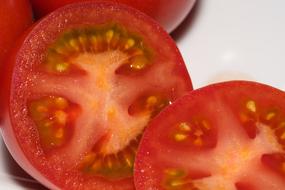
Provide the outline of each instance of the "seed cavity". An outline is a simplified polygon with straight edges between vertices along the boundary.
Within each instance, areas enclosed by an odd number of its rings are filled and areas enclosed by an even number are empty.
[[[276,137],[279,143],[285,148],[285,114],[280,111],[280,110],[281,109],[276,106],[262,107],[261,105],[257,105],[256,101],[252,100],[247,100],[244,107],[240,113],[240,120],[243,124],[244,127],[251,138],[255,138],[258,129],[257,128],[257,124],[260,123],[264,124],[264,126],[267,126],[272,130]],[[261,111],[257,112],[257,107],[261,107],[260,108]]]
[[[75,120],[75,118],[70,118],[69,113],[74,111],[78,109],[78,106],[66,100],[65,98],[57,96],[46,96],[36,99],[32,100],[28,102],[28,106],[29,114],[34,122],[38,132],[40,140],[42,146],[44,151],[48,152],[54,148],[58,148],[64,145],[71,137]]]
[[[154,94],[152,95],[145,95],[138,98],[130,105],[129,110],[129,114],[132,115],[149,115],[152,117],[153,117],[159,113],[163,108],[172,103],[171,102],[168,98],[167,98],[159,94]]]
[[[80,165],[80,170],[84,173],[91,175],[99,176],[101,177],[105,177],[109,179],[114,179],[114,180],[123,178],[127,177],[131,177],[133,173],[134,161],[139,139],[136,139],[131,141],[129,145],[124,149],[115,154],[111,154],[105,155],[102,151],[101,153],[100,148],[96,147],[93,151],[87,154],[86,155],[83,159]]]
[[[44,71],[57,74],[65,74],[76,71],[73,70],[80,69],[71,61],[80,54],[89,53],[96,54],[108,51],[119,50],[126,54],[127,59],[125,61],[116,71],[117,74],[124,74],[135,73],[139,71],[144,70],[150,66],[153,52],[145,43],[143,39],[137,34],[129,32],[123,27],[116,24],[109,24],[93,27],[89,27],[77,29],[72,29],[65,32],[52,44],[50,46],[45,59],[43,66]]]
[[[173,139],[177,142],[189,142],[193,145],[199,147],[203,145],[204,144],[203,142],[206,134],[211,131],[211,127],[208,121],[204,119],[195,119],[190,122],[186,122],[184,121],[177,124],[176,125],[173,132],[170,132],[174,135],[172,135]]]
[[[193,183],[192,179],[187,175],[186,171],[176,168],[169,168],[164,170],[164,174],[161,186],[162,186],[163,189],[170,190],[199,190]]]

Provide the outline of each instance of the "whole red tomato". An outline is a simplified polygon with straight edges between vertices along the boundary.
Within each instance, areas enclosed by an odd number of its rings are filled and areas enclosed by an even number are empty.
[[[186,16],[193,6],[195,1],[196,0],[106,0],[109,1],[116,2],[126,4],[135,8],[147,14],[156,20],[169,32],[173,31],[182,21]],[[87,0],[31,0],[35,13],[36,17],[41,17],[47,14],[60,7],[70,3],[84,1],[89,1]],[[96,1],[103,1],[101,0],[93,0]]]
[[[9,49],[13,44],[14,43],[16,38],[32,23],[32,12],[31,7],[28,0],[1,0],[0,11],[0,67],[1,67],[3,60]]]
[[[7,53],[12,46],[14,45],[15,41],[28,26],[32,24],[33,19],[32,18],[32,10],[30,4],[28,0],[1,0],[0,7],[0,89],[1,87],[0,94],[0,100],[2,100],[3,85],[1,81],[2,81],[4,60],[7,55]],[[2,111],[2,101],[0,101],[0,114]]]

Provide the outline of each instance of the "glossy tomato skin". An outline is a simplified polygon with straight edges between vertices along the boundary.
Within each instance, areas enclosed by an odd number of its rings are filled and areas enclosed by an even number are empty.
[[[3,0],[1,1],[0,12],[0,37],[1,35],[0,44],[0,65],[2,65],[5,56],[11,47],[12,47],[16,40],[21,34],[24,30],[28,28],[32,23],[32,12],[30,4],[28,0]]]
[[[3,107],[1,103],[3,94],[3,82],[2,84],[4,62],[9,50],[14,46],[15,42],[24,31],[26,29],[33,23],[31,6],[28,0],[2,0],[0,7],[0,84],[1,88],[0,97],[0,121],[1,119],[1,111]]]
[[[125,4],[133,7],[145,13],[150,16],[156,20],[169,32],[173,31],[183,20],[192,8],[196,0],[178,0],[180,1],[174,0],[106,0],[109,1],[116,2]],[[71,3],[85,1],[91,1],[89,0],[60,0],[62,1],[54,0],[44,0],[46,1],[38,0],[31,0],[36,16],[39,18],[47,14],[60,7]],[[101,0],[92,0],[95,1],[103,1]]]
[[[231,81],[211,85],[192,91],[187,95],[179,99],[160,113],[147,127],[140,143],[135,164],[135,185],[137,190],[153,189],[164,190],[184,189],[207,190],[218,189],[237,190],[263,190],[272,189],[276,190],[283,189],[285,184],[282,164],[285,160],[284,137],[285,131],[284,127],[285,113],[285,93],[280,90],[260,83],[245,81]]]
[[[42,20],[31,28],[21,40],[9,57],[7,63],[5,79],[5,109],[4,126],[2,130],[4,140],[7,145],[9,150],[20,166],[24,169],[32,176],[50,189],[107,189],[121,190],[134,189],[132,179],[128,178],[111,182],[103,179],[92,182],[92,176],[82,177],[76,170],[64,171],[61,165],[68,165],[68,161],[60,161],[55,154],[55,163],[50,163],[44,153],[38,140],[38,135],[31,119],[29,115],[27,106],[28,100],[46,92],[37,92],[34,96],[35,85],[49,79],[38,79],[40,71],[36,69],[45,55],[45,52],[49,46],[66,28],[72,28],[83,25],[102,24],[105,22],[117,22],[133,32],[137,32],[141,34],[146,34],[145,39],[155,50],[159,50],[158,57],[163,58],[166,62],[172,60],[174,65],[171,73],[166,72],[167,75],[174,76],[179,79],[180,83],[169,90],[174,99],[192,89],[191,81],[186,69],[185,65],[175,44],[165,31],[150,19],[133,9],[108,3],[83,3],[69,6],[56,11]],[[73,146],[72,151],[68,153],[71,157],[77,146]],[[153,89],[159,89],[161,86],[154,85]],[[163,48],[159,48],[160,44],[164,44]],[[73,79],[67,77],[65,81]],[[159,75],[153,78],[158,79]],[[75,90],[70,89],[69,93]],[[130,17],[132,21],[125,17]],[[35,80],[31,85],[31,80]],[[156,42],[159,38],[160,42]],[[87,13],[82,15],[82,12]],[[158,63],[163,65],[163,62]],[[53,89],[49,86],[48,89]],[[45,85],[51,85],[47,83]]]

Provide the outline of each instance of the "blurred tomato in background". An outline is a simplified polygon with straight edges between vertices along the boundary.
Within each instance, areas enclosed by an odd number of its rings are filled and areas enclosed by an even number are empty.
[[[183,20],[187,15],[192,8],[196,0],[104,0],[107,1],[111,1],[128,5],[133,7],[147,14],[156,20],[169,32],[173,31]],[[31,0],[34,10],[36,18],[40,18],[58,8],[65,5],[76,2],[89,1],[91,0]],[[101,0],[92,0],[95,1],[103,1]]]
[[[28,0],[1,0],[0,9],[0,69],[1,67],[4,59],[7,53],[11,47],[12,47],[16,40],[27,27],[32,24],[32,12],[30,4]]]

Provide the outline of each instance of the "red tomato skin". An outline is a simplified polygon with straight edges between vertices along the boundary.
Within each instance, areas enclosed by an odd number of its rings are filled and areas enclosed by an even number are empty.
[[[17,37],[19,37],[24,30],[28,28],[32,23],[33,19],[32,18],[32,12],[31,7],[28,0],[3,0],[1,1],[0,12],[0,34],[1,38],[0,43],[0,65],[2,65],[3,60],[8,51],[13,45]]]
[[[3,107],[1,103],[3,98],[2,99],[3,93],[3,76],[4,72],[3,70],[5,59],[9,51],[15,43],[16,39],[32,24],[33,20],[32,15],[32,11],[31,6],[28,0],[2,0],[0,7],[0,85],[1,89],[0,94],[0,123],[1,121],[1,115]]]
[[[52,18],[58,15],[58,12],[63,11],[71,7],[75,7],[78,5],[70,5],[70,6],[57,11],[51,14],[48,18],[43,18],[40,22],[36,23],[26,31],[18,41],[10,53],[6,62],[4,80],[4,89],[6,89],[4,93],[4,101],[3,128],[1,129],[3,136],[4,141],[9,151],[18,164],[28,173],[44,185],[50,189],[56,190],[63,189],[69,189],[67,188],[59,188],[60,184],[59,183],[55,176],[51,177],[46,175],[52,175],[51,173],[43,175],[38,169],[39,166],[35,166],[32,164],[34,161],[32,156],[26,154],[23,150],[29,147],[23,147],[19,142],[19,136],[14,135],[17,132],[13,126],[17,121],[13,120],[10,116],[13,114],[10,108],[10,105],[13,100],[11,98],[11,94],[13,94],[18,86],[21,82],[17,80],[13,74],[15,70],[19,69],[19,65],[21,61],[19,54],[20,51],[28,51],[24,47],[26,43],[29,43],[28,40],[31,36],[36,35],[41,31],[41,27],[54,24]],[[192,86],[191,81],[185,67],[184,62],[177,48],[170,37],[166,35],[165,31],[149,18],[134,10],[130,8],[129,12],[135,16],[138,17],[153,27],[158,31],[176,52],[177,56],[178,69],[173,72],[177,73],[182,75],[188,85],[189,91],[192,90]],[[129,184],[129,180],[125,180],[122,184],[126,184],[129,186],[123,186],[119,189],[125,190],[129,189],[133,189],[133,183]],[[12,81],[17,81],[16,86],[12,84]],[[42,166],[41,171],[45,171],[44,166]],[[20,137],[22,141],[25,137]],[[114,189],[119,190],[116,186]],[[82,5],[83,9],[86,5]],[[57,181],[55,184],[54,181]],[[102,5],[103,7],[106,5]]]
[[[173,31],[183,20],[187,15],[194,5],[196,0],[178,0],[180,1],[174,0],[104,0],[109,1],[126,4],[127,5],[135,8],[145,13],[153,18],[157,21],[169,32]],[[34,10],[36,17],[38,18],[42,17],[47,14],[62,6],[76,2],[89,1],[91,0],[60,0],[62,1],[54,0],[31,0]],[[92,0],[95,1],[103,1],[101,0]]]

